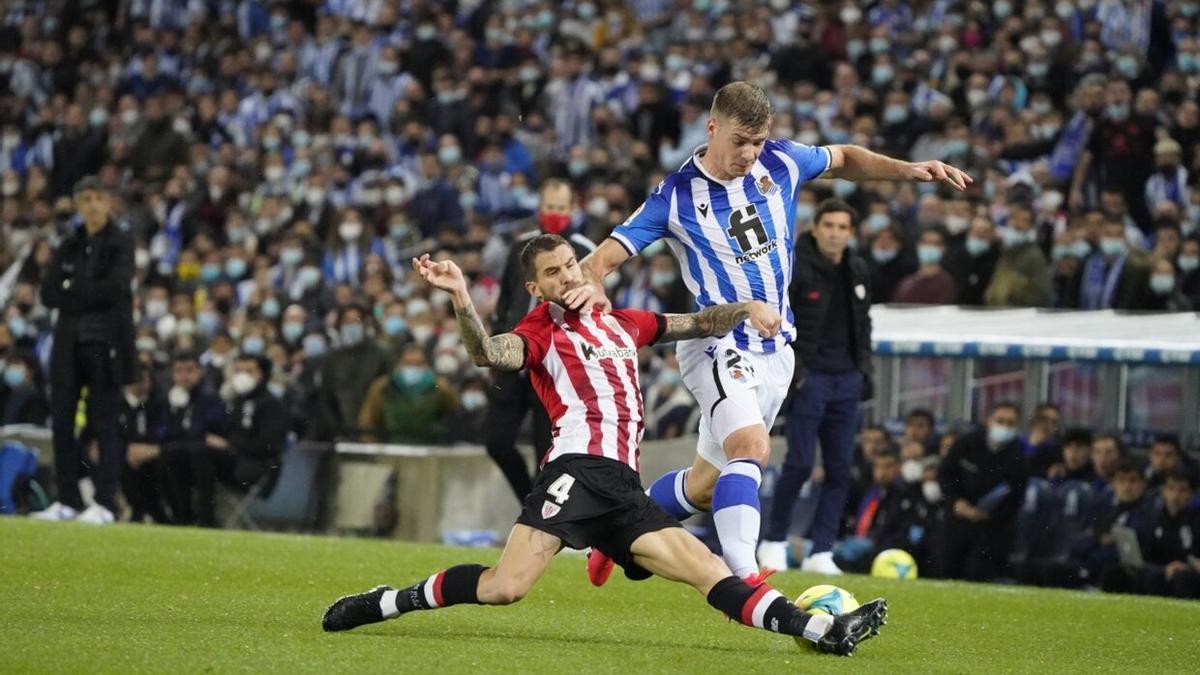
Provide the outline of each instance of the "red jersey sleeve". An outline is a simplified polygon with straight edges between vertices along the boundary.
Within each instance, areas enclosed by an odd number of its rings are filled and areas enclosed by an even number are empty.
[[[664,315],[648,311],[632,309],[615,310],[612,315],[626,327],[638,348],[654,344],[662,335],[666,328],[666,320]]]
[[[541,363],[549,349],[552,338],[553,323],[548,315],[548,303],[542,303],[522,319],[511,331],[525,342],[525,358],[524,369],[531,368]]]

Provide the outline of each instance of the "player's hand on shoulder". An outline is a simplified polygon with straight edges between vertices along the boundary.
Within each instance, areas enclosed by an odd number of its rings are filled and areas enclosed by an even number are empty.
[[[968,185],[973,183],[973,179],[965,172],[941,161],[935,160],[910,163],[910,179],[920,182],[938,182],[943,183],[960,192],[965,191]]]
[[[774,308],[760,301],[751,301],[747,303],[748,318],[753,326],[763,338],[773,338],[779,333],[782,323],[782,317]]]
[[[443,290],[450,291],[466,290],[466,283],[462,271],[454,262],[447,260],[439,262],[433,261],[428,254],[424,254],[420,257],[411,259],[413,268],[427,283]]]
[[[611,302],[606,295],[602,286],[591,282],[585,282],[580,286],[566,292],[563,297],[566,308],[586,314],[594,307],[598,306],[605,312],[609,312],[613,309]]]

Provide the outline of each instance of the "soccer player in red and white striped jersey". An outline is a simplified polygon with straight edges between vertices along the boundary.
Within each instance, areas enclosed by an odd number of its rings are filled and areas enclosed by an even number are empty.
[[[555,440],[496,566],[456,565],[403,589],[384,586],[339,599],[324,613],[323,629],[336,632],[397,617],[407,612],[467,604],[511,604],[525,596],[563,546],[598,549],[621,566],[632,580],[655,575],[690,585],[706,597],[710,605],[743,624],[811,640],[823,652],[847,655],[862,641],[876,634],[886,615],[887,603],[880,598],[839,617],[804,613],[760,579],[752,584],[732,574],[727,565],[644,493],[637,471],[643,409],[638,378],[637,349],[656,342],[722,335],[749,318],[775,332],[782,321],[776,311],[760,301],[714,305],[694,314],[662,315],[632,310],[581,314],[564,306],[563,295],[584,282],[570,243],[554,234],[532,238],[522,253],[528,289],[541,303],[509,333],[489,337],[472,305],[461,270],[452,261],[434,262],[424,255],[413,267],[428,283],[451,293],[462,340],[477,365],[509,370],[528,369],[537,392],[552,421]]]

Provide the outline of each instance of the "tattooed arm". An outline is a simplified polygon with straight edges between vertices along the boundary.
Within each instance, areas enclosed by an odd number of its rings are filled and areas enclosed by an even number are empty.
[[[468,295],[454,293],[453,304],[462,341],[474,364],[480,367],[489,367],[502,370],[520,370],[525,364],[525,343],[517,334],[509,333],[493,336],[488,335]]]
[[[475,365],[503,370],[519,370],[524,366],[526,354],[525,342],[518,335],[507,333],[496,336],[489,336],[471,301],[461,269],[451,261],[433,262],[427,254],[412,260],[413,268],[425,281],[436,287],[451,293],[454,310],[457,318],[460,336]]]
[[[738,325],[748,319],[763,337],[772,337],[778,333],[782,320],[778,313],[763,302],[753,301],[749,302],[714,305],[698,312],[689,314],[666,314],[666,328],[658,341],[664,342],[725,335]]]

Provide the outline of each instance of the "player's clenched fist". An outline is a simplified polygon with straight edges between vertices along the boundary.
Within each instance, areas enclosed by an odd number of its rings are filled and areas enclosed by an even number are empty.
[[[782,322],[782,317],[774,308],[760,301],[752,301],[747,304],[748,318],[752,325],[762,337],[770,338],[775,336],[780,330]]]

